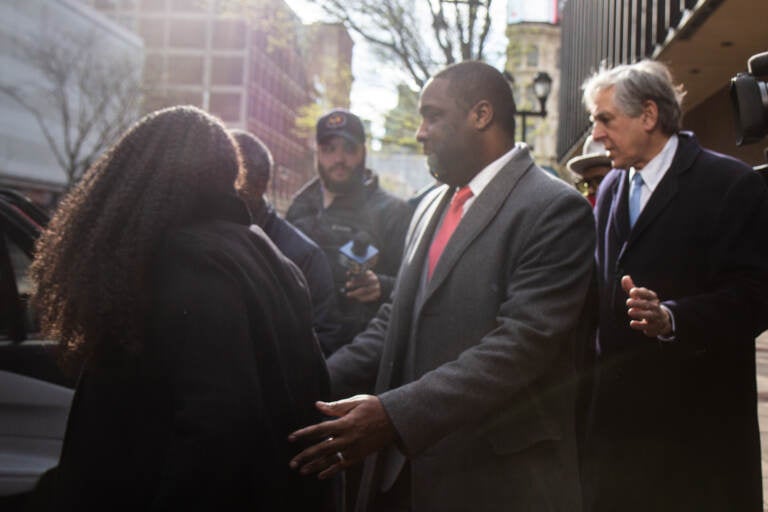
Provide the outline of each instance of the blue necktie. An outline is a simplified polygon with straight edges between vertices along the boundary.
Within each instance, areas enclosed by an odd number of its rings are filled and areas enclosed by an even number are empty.
[[[641,195],[643,183],[643,179],[639,172],[635,172],[631,184],[631,188],[629,194],[629,220],[630,228],[633,227],[640,213],[641,207]]]

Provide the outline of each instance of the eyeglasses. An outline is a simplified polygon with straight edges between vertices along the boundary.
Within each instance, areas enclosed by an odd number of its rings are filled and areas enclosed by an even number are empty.
[[[594,177],[580,180],[574,184],[579,192],[586,196],[589,194],[590,189],[597,190],[597,189],[602,181],[603,177],[599,176]]]

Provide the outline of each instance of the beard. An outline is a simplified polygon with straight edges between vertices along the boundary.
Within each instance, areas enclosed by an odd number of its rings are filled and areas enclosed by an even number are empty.
[[[458,151],[445,151],[450,154],[440,153],[431,153],[427,155],[427,163],[430,175],[437,180],[442,183],[454,186],[464,186],[473,176],[467,174],[468,169],[472,167],[466,161],[465,153]]]
[[[347,179],[342,181],[331,179],[329,170],[318,162],[317,168],[320,179],[325,189],[334,194],[339,195],[343,195],[348,194],[362,185],[364,180],[365,168],[364,162],[362,162],[352,170]]]

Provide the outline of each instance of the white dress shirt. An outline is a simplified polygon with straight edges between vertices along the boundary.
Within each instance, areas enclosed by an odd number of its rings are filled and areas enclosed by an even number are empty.
[[[473,194],[463,205],[462,216],[463,217],[480,194],[488,184],[513,157],[518,152],[524,147],[522,143],[517,143],[512,149],[497,159],[489,164],[471,179],[468,185]]]
[[[659,153],[649,161],[647,165],[638,171],[632,166],[629,170],[629,176],[630,184],[635,174],[639,172],[643,179],[643,185],[641,190],[640,209],[641,213],[650,198],[650,197],[670,167],[678,146],[678,138],[676,134],[673,134]]]

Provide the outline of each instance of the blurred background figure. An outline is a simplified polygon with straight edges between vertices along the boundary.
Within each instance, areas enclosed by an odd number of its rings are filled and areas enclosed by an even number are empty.
[[[243,130],[232,130],[231,134],[239,146],[245,171],[239,174],[236,186],[239,194],[250,211],[254,224],[261,228],[279,249],[294,263],[301,269],[308,284],[313,306],[313,325],[324,353],[328,355],[332,352],[339,327],[332,317],[336,300],[332,274],[324,253],[313,241],[288,222],[279,217],[265,195],[274,164],[271,152],[262,141],[250,133]]]
[[[72,367],[82,367],[69,419],[59,466],[47,479],[52,509],[61,510],[235,509],[268,510],[332,510],[333,496],[330,484],[295,476],[288,469],[288,460],[296,451],[285,442],[288,432],[318,418],[312,402],[328,393],[328,374],[309,319],[310,301],[298,269],[277,251],[265,235],[249,230],[250,216],[233,189],[240,163],[235,143],[219,121],[195,107],[174,107],[149,114],[132,127],[65,198],[41,239],[32,270],[44,332],[59,340],[63,358]]]
[[[377,175],[366,167],[366,136],[362,121],[355,114],[343,109],[334,109],[320,118],[316,126],[316,140],[318,148],[316,159],[318,176],[306,184],[296,195],[285,217],[321,247],[332,270],[337,297],[337,307],[334,315],[342,329],[335,341],[333,351],[350,342],[356,334],[362,331],[384,301],[390,297],[401,260],[405,238],[412,211],[407,203],[380,188]],[[341,250],[351,242],[359,246],[362,256],[355,262],[355,255]]]
[[[583,149],[582,155],[573,158],[567,162],[568,169],[575,175],[576,179],[575,186],[590,203],[594,207],[596,203],[597,193],[600,184],[605,176],[611,169],[611,161],[607,153],[603,144],[593,140],[590,134],[586,139]]]

